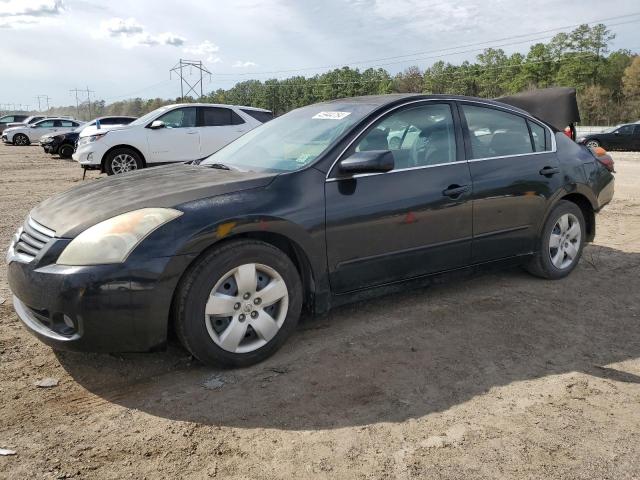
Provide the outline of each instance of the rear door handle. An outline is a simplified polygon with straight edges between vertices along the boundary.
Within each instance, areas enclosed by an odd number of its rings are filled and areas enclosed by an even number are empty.
[[[551,176],[555,174],[560,173],[560,168],[556,167],[548,167],[548,166],[543,168],[539,171],[540,175],[547,176]]]
[[[451,185],[441,193],[445,196],[455,199],[459,197],[463,194],[470,190],[470,185],[464,185],[462,186],[453,184],[455,185]]]

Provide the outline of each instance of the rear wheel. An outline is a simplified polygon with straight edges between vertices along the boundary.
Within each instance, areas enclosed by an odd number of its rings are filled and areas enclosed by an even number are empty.
[[[534,275],[549,279],[557,279],[565,277],[577,266],[582,253],[586,231],[584,217],[580,208],[572,202],[566,201],[560,201],[557,206],[553,209],[546,220],[539,246],[539,251],[526,268]]]
[[[137,152],[128,148],[119,148],[110,152],[105,161],[105,170],[108,175],[112,175],[124,173],[142,168],[143,164],[141,159]]]
[[[174,310],[176,331],[183,344],[196,358],[208,365],[221,365],[233,367],[246,366],[262,361],[275,352],[293,331],[298,322],[302,304],[302,286],[297,270],[290,258],[277,248],[267,243],[251,240],[241,240],[228,243],[209,252],[187,273],[178,290]]]
[[[29,139],[26,135],[22,134],[18,133],[20,134],[16,134],[13,138],[13,144],[19,146],[26,146],[30,144],[30,140]]]
[[[66,144],[62,144],[58,149],[58,153],[61,158],[71,158],[73,154],[74,148],[72,145]]]

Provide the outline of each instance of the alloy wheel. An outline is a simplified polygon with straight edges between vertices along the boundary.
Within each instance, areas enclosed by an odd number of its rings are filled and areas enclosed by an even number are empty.
[[[111,169],[114,174],[118,174],[128,172],[137,169],[137,163],[135,158],[129,154],[123,153],[117,155],[112,159],[111,164]]]
[[[249,263],[240,266],[226,273],[215,285],[211,291],[205,309],[205,321],[207,330],[212,340],[221,348],[231,353],[250,353],[262,347],[275,337],[285,321],[288,309],[289,295],[287,287],[282,277],[276,270],[263,264]]]
[[[600,146],[598,142],[591,140],[593,141],[588,141],[586,144],[587,147],[592,148],[596,148]]]
[[[563,270],[571,267],[578,255],[581,245],[581,228],[580,223],[577,217],[570,213],[565,213],[558,219],[551,232],[549,243],[549,253],[552,264],[557,268]]]
[[[14,144],[19,146],[23,146],[27,145],[28,141],[27,137],[25,135],[19,134],[14,138]]]

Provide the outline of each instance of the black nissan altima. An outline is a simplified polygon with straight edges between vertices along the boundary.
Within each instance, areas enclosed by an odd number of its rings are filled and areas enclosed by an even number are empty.
[[[595,213],[613,198],[614,177],[589,149],[577,144],[549,124],[507,104],[473,98],[445,96],[386,95],[338,100],[297,109],[251,131],[198,164],[170,165],[94,181],[54,196],[34,208],[13,239],[6,257],[15,310],[28,329],[53,348],[89,351],[146,351],[162,348],[172,327],[189,352],[206,364],[241,366],[260,361],[274,352],[294,330],[303,309],[319,314],[338,304],[424,282],[441,274],[491,264],[522,264],[533,274],[550,280],[565,277],[577,266],[584,245],[595,237]]]

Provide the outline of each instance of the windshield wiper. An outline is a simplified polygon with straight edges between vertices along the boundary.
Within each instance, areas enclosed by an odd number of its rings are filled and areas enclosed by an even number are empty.
[[[211,164],[201,164],[201,166],[224,170],[230,170],[232,169],[228,166],[224,164],[220,163],[213,163]]]

